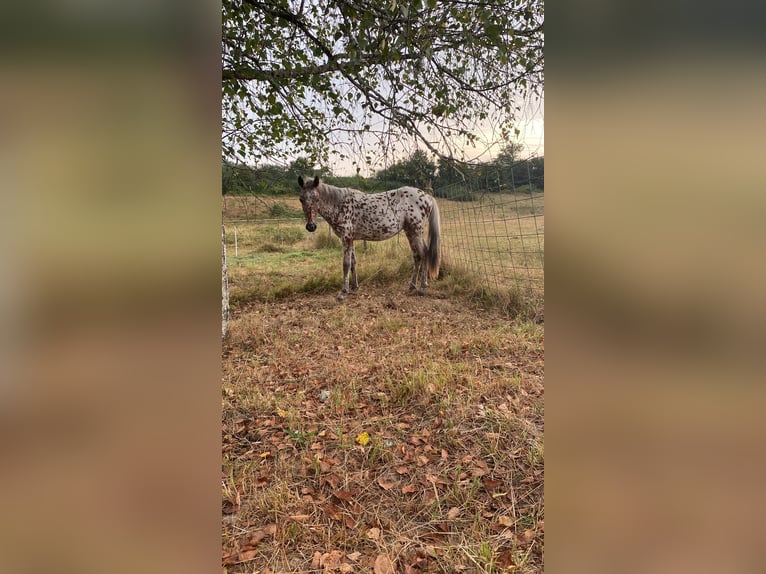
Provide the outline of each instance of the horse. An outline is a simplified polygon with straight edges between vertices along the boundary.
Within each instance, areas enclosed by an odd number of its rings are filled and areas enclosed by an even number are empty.
[[[316,218],[317,212],[323,217],[341,240],[343,249],[343,288],[336,298],[341,302],[346,295],[357,291],[358,286],[354,240],[367,240],[378,241],[388,239],[404,230],[413,254],[414,266],[409,286],[409,294],[424,295],[424,289],[428,287],[428,278],[436,279],[440,266],[440,220],[438,206],[434,198],[417,188],[408,186],[380,193],[369,194],[350,188],[341,188],[322,182],[318,176],[304,181],[302,176],[297,179],[300,187],[300,201],[305,215],[307,231],[313,232],[317,229]],[[429,223],[428,246],[423,238],[426,219]],[[416,283],[420,275],[420,287]]]

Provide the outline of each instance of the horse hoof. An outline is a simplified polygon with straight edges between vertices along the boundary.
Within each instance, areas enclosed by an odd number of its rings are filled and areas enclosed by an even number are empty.
[[[345,294],[341,293],[337,295],[336,298],[339,301],[343,301],[345,298]]]
[[[419,296],[423,296],[425,295],[425,291],[422,289],[420,289],[416,291],[416,295]]]

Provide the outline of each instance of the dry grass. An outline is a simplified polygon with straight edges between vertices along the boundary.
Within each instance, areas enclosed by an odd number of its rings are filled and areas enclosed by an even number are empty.
[[[487,194],[472,202],[460,202],[440,200],[445,260],[452,266],[481,278],[483,285],[497,292],[515,291],[534,296],[542,294],[544,279],[544,194]]]
[[[307,234],[302,220],[276,219],[269,216],[297,209],[298,199],[224,198],[233,312],[230,338],[225,344],[223,362],[223,564],[226,572],[291,573],[371,572],[424,573],[543,572],[544,528],[543,326],[524,318],[538,317],[542,309],[532,291],[513,286],[519,273],[539,273],[527,247],[527,233],[542,231],[541,201],[505,196],[468,204],[441,200],[446,264],[441,279],[434,281],[426,297],[405,296],[412,258],[404,238],[357,246],[360,292],[340,304],[333,297],[341,282],[340,245],[324,223],[316,234]],[[485,268],[516,266],[491,288],[461,257]],[[521,226],[517,238],[505,227],[489,238],[477,227],[488,220]],[[237,255],[234,251],[234,220],[244,216],[270,219],[237,221]]]
[[[292,196],[277,197],[252,195],[225,195],[222,199],[223,216],[225,221],[244,220],[285,217],[290,215],[297,216],[302,212],[296,188],[296,194]]]
[[[544,279],[544,194],[487,194],[472,202],[462,202],[440,199],[444,272],[455,293],[488,303],[490,298],[509,311],[533,316],[541,314]],[[269,219],[269,213],[276,211],[296,212],[300,209],[298,198],[224,197],[227,234],[233,297],[237,300],[262,300],[304,291],[314,292],[340,288],[341,259],[339,242],[323,222],[317,234],[305,232],[303,219]],[[398,280],[406,282],[411,255],[403,236],[381,243],[357,244],[358,269],[363,281]],[[232,221],[245,213],[260,219]],[[237,256],[234,256],[234,228],[237,232]]]
[[[222,494],[224,567],[230,572],[369,572],[389,560],[397,572],[475,572],[542,572],[544,531],[543,472],[543,326],[512,319],[496,310],[482,310],[463,298],[405,297],[401,286],[371,284],[339,305],[331,293],[303,294],[271,303],[258,302],[236,307],[224,353]]]

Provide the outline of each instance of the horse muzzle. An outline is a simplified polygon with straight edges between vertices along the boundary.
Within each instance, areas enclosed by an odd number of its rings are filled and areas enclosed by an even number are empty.
[[[308,222],[306,225],[306,230],[310,232],[314,232],[316,230],[317,226],[314,222]]]

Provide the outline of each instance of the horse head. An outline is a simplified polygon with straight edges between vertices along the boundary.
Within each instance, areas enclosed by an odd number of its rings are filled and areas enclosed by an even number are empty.
[[[316,207],[319,197],[319,175],[312,180],[305,181],[301,175],[297,180],[301,189],[300,195],[300,199],[306,220],[306,230],[313,233],[317,228],[316,221]]]

